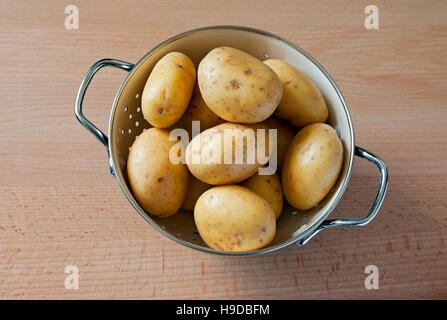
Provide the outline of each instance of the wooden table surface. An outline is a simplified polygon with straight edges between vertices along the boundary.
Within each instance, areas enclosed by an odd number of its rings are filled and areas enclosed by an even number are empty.
[[[441,1],[242,1],[66,1],[8,1],[0,3],[0,102],[1,162],[0,181],[0,298],[38,299],[85,298],[226,298],[281,299],[346,298],[350,299],[447,298],[447,89],[447,1]],[[390,173],[389,190],[382,209],[374,221],[366,227],[330,230],[321,233],[305,247],[291,246],[267,255],[239,258],[211,255],[186,248],[166,238],[150,227],[133,209],[122,193],[115,178],[109,174],[105,148],[75,120],[73,109],[75,94],[85,73],[94,62],[103,58],[115,58],[135,62],[150,49],[168,37],[196,27],[219,24],[245,25],[270,31],[296,43],[316,58],[336,80],[346,98],[353,120],[357,144],[381,156],[388,164]],[[357,157],[349,187],[332,217],[360,217],[370,208],[378,186],[378,169]],[[85,115],[106,132],[110,107],[125,72],[106,68],[95,77],[85,99]],[[72,3],[79,7],[79,30],[66,30],[64,8]],[[379,30],[366,30],[364,7],[373,3],[379,8]],[[379,270],[379,290],[367,290],[364,285],[366,265],[376,265]],[[64,285],[67,265],[76,265],[79,270],[79,290],[67,290]]]

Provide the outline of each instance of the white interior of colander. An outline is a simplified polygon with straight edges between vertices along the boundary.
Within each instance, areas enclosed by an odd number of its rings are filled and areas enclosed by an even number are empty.
[[[347,185],[352,167],[354,144],[352,128],[349,115],[342,98],[335,85],[319,66],[307,56],[292,45],[280,39],[251,30],[231,28],[216,28],[196,31],[179,35],[155,48],[140,61],[128,76],[117,94],[110,118],[109,133],[111,155],[117,178],[124,192],[129,200],[142,216],[150,222],[158,229],[172,238],[210,250],[203,242],[195,227],[192,212],[180,212],[171,217],[165,218],[158,218],[144,212],[133,197],[128,185],[125,167],[129,149],[134,140],[142,131],[150,126],[144,119],[141,112],[141,94],[146,81],[152,69],[157,61],[166,54],[173,51],[179,51],[190,57],[197,67],[202,58],[212,49],[221,46],[230,46],[244,51],[262,60],[269,58],[275,58],[282,59],[293,65],[310,77],[320,89],[327,103],[329,111],[328,123],[334,127],[338,132],[345,149],[343,167],[339,178],[335,186],[325,199],[313,209],[302,211],[294,209],[287,205],[277,223],[277,233],[275,238],[266,250],[270,250],[290,243],[307,234],[321,223],[328,216],[340,199]]]

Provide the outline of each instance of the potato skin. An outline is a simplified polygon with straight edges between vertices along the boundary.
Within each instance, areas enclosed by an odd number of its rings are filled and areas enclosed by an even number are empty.
[[[281,184],[279,176],[276,173],[272,175],[261,175],[257,174],[240,183],[240,185],[249,189],[253,191],[267,201],[272,208],[275,213],[276,219],[278,219],[282,212],[283,206],[283,193]]]
[[[172,52],[167,54],[156,63],[145,85],[142,95],[142,112],[145,119],[153,126],[159,128],[166,128],[174,124],[181,117],[188,106],[194,86],[196,77],[195,67],[191,60],[182,53],[176,52]]]
[[[289,146],[298,131],[298,129],[289,124],[289,123],[274,116],[271,116],[262,123],[270,129],[277,129],[277,168],[280,170]]]
[[[272,70],[256,58],[242,51],[233,48],[225,47],[220,47],[212,50],[201,61],[198,68],[198,83],[204,100],[210,109],[220,117],[230,122],[245,123],[255,123],[260,122],[268,118],[274,111],[278,105],[282,95],[282,86],[279,78]]]
[[[240,252],[256,250],[266,246],[273,240],[276,232],[276,220],[274,211],[267,202],[254,192],[246,188],[235,185],[227,185],[212,188],[201,195],[196,204],[194,212],[194,218],[198,231],[205,243],[215,250],[231,252]]]
[[[270,59],[263,62],[267,65],[276,73],[281,80],[283,88],[283,93],[282,98],[274,114],[283,119],[287,120],[294,125],[299,127],[303,127],[309,124],[314,123],[325,122],[328,117],[328,111],[325,100],[317,86],[305,75],[293,66],[282,60],[276,59]]]
[[[183,203],[181,208],[184,210],[189,211],[193,211],[196,203],[198,199],[204,192],[213,187],[213,185],[207,184],[199,180],[193,176],[192,176],[189,183],[186,193],[185,199]]]
[[[269,156],[271,152],[269,141],[268,128],[261,124],[246,124],[224,123],[204,131],[200,134],[193,138],[186,148],[186,160],[188,168],[193,175],[200,180],[208,184],[217,185],[237,183],[246,179],[256,173],[261,166],[268,162],[268,157],[263,161],[257,157],[257,145],[253,147],[247,144],[247,139],[243,139],[244,143],[243,148],[243,162],[238,164],[235,160],[236,143],[236,139],[232,139],[232,144],[225,145],[224,141],[224,136],[225,130],[231,130],[237,137],[242,137],[245,130],[254,130],[255,136],[254,138],[256,142],[256,133],[258,128],[266,130],[265,139],[265,143],[266,156]],[[219,163],[205,163],[206,160],[211,158],[205,150],[213,150],[213,153],[218,151],[220,146],[220,154]],[[248,163],[248,159],[247,155],[248,151],[255,153],[255,163]],[[231,151],[232,159],[231,163],[225,163],[225,154],[229,154]],[[200,158],[202,152],[204,157]],[[236,130],[240,130],[239,134]],[[198,162],[194,163],[195,159]]]
[[[161,217],[166,217],[174,214],[180,209],[185,197],[190,175],[185,164],[172,164],[169,160],[169,150],[177,141],[169,141],[169,131],[166,129],[150,128],[139,135],[132,145],[128,158],[127,165],[127,172],[130,185],[133,194],[138,202],[145,211],[153,215]]]
[[[184,119],[185,127],[192,138],[192,121],[200,121],[200,132],[220,124],[226,122],[213,112],[206,104],[200,92],[198,85],[196,85],[193,92],[189,105],[185,113]]]
[[[300,130],[291,143],[285,158],[282,170],[282,181],[284,193],[287,200],[293,207],[302,210],[310,209],[324,198],[334,185],[339,175],[342,166],[343,158],[343,146],[335,131],[331,126],[321,123],[309,125]]]

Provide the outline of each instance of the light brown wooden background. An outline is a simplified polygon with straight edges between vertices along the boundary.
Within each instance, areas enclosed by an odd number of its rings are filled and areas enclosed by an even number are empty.
[[[185,1],[14,1],[0,2],[0,133],[0,298],[257,298],[281,299],[312,298],[447,298],[447,104],[447,1]],[[108,57],[135,62],[156,44],[175,34],[197,27],[218,24],[234,24],[260,28],[280,35],[296,43],[316,58],[336,80],[346,99],[353,118],[357,144],[381,155],[390,167],[389,191],[382,210],[374,221],[366,227],[322,232],[304,248],[293,246],[267,255],[244,258],[223,257],[201,253],[181,246],[163,237],[140,218],[122,194],[114,177],[109,174],[105,149],[74,117],[73,108],[76,91],[86,71],[97,60]],[[349,187],[333,217],[361,217],[369,208],[377,190],[378,172],[371,164],[357,158]],[[104,69],[94,79],[85,100],[85,114],[103,129],[107,129],[108,113],[116,91],[125,75],[122,70]],[[380,30],[371,31],[364,29],[364,7],[375,3],[380,11]],[[80,11],[80,30],[64,30],[65,5],[76,4]],[[80,290],[64,289],[65,267],[72,264],[80,269]],[[364,268],[371,264],[378,266],[380,273],[380,290],[366,290]]]

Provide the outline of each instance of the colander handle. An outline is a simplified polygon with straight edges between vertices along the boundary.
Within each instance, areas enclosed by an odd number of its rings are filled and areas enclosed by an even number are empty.
[[[355,146],[355,155],[368,160],[375,164],[378,168],[380,172],[380,180],[379,189],[373,204],[368,213],[363,217],[359,219],[342,219],[326,220],[320,225],[309,235],[304,238],[297,241],[297,244],[301,246],[305,245],[316,235],[322,230],[331,228],[342,227],[363,226],[372,221],[378,212],[383,202],[387,190],[388,180],[388,170],[384,161],[376,155],[360,147]]]
[[[108,143],[108,137],[98,128],[83,115],[82,110],[82,106],[84,97],[87,89],[94,75],[102,68],[106,66],[111,66],[119,68],[128,71],[130,71],[134,66],[133,64],[123,61],[115,59],[102,59],[93,64],[86,74],[81,84],[76,97],[75,104],[75,113],[76,117],[82,125],[95,135],[95,136],[106,148],[108,155],[110,171],[114,175],[113,167],[110,162],[110,155]]]

